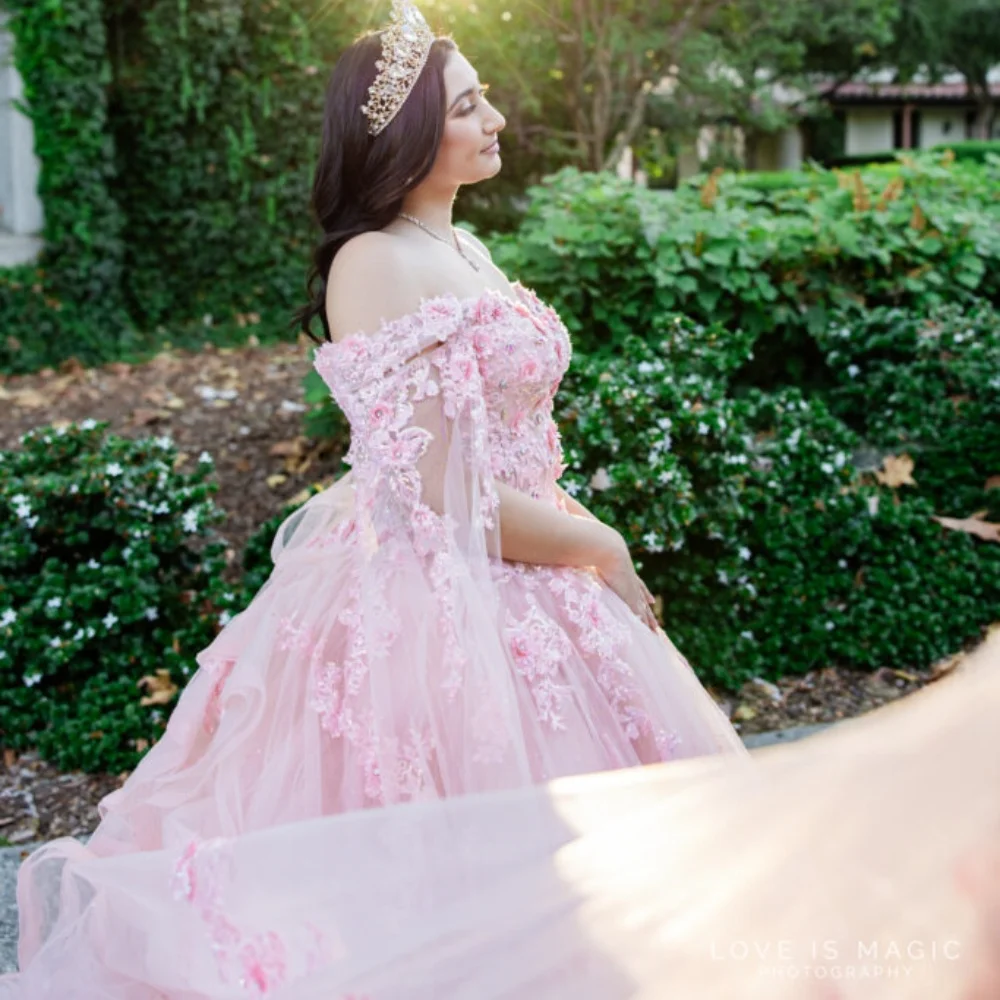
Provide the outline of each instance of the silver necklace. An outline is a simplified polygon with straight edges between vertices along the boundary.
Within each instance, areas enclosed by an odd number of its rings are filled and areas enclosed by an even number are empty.
[[[415,217],[404,212],[400,212],[398,217],[402,218],[416,225],[423,230],[436,239],[449,245],[478,273],[480,269],[478,264],[469,257],[466,254],[462,249],[459,240],[452,230],[453,240],[449,240],[435,232]]]

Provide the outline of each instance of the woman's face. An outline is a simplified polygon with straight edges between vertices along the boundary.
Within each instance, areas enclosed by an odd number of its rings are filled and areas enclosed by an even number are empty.
[[[498,134],[505,126],[507,120],[484,98],[486,87],[481,84],[475,69],[457,49],[450,52],[443,72],[446,94],[446,114],[444,131],[432,173],[444,183],[457,185],[474,183],[494,176],[501,168]]]

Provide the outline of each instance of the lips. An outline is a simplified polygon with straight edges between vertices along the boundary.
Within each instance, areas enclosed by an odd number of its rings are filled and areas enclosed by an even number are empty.
[[[494,153],[499,152],[499,140],[494,140],[492,144],[481,151],[484,154],[490,154]]]

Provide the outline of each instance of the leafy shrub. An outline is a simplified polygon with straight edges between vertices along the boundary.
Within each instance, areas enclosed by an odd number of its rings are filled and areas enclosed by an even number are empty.
[[[882,307],[846,322],[833,322],[818,339],[836,381],[829,398],[832,409],[878,452],[907,453],[917,464],[913,476],[920,495],[926,497],[939,513],[964,516],[983,509],[1000,516],[1000,490],[987,488],[987,479],[1000,475],[1000,313],[984,303],[967,310],[955,304],[941,306],[926,313]]]
[[[1000,156],[1000,140],[984,140],[979,139],[937,144],[933,149],[934,153],[949,150],[960,160],[970,160],[976,162],[986,161],[991,156]]]
[[[204,453],[190,475],[173,471],[176,452],[169,438],[130,440],[103,434],[107,424],[85,421],[77,425],[38,428],[24,436],[20,450],[0,452],[0,714],[0,739],[14,749],[34,747],[62,768],[130,769],[162,732],[178,691],[192,671],[193,654],[206,646],[239,604],[238,596],[226,590],[221,578],[225,546],[210,530],[224,516],[211,499],[218,486],[207,481],[212,459]]]
[[[837,185],[764,192],[742,183],[739,175],[703,177],[672,192],[646,191],[606,174],[588,175],[565,169],[529,191],[530,205],[517,233],[493,238],[494,256],[501,267],[525,280],[560,311],[580,350],[588,352],[620,344],[631,332],[646,336],[655,317],[677,310],[703,323],[719,322],[767,338],[757,343],[755,368],[744,376],[749,384],[808,383],[819,359],[810,335],[824,330],[832,314],[886,304],[925,308],[945,301],[1000,297],[1000,205],[996,193],[1000,169],[952,163],[948,157],[921,156],[893,166],[893,174],[878,170],[838,174]]]
[[[563,477],[564,488],[625,536],[650,587],[663,598],[666,627],[705,677],[729,687],[752,675],[774,677],[836,662],[873,667],[885,662],[924,665],[970,639],[1000,608],[1000,551],[939,527],[927,502],[870,482],[854,465],[862,442],[816,397],[808,399],[796,388],[729,396],[725,376],[749,349],[744,338],[677,318],[672,324],[681,336],[628,339],[614,357],[576,356],[556,402],[569,469]]]

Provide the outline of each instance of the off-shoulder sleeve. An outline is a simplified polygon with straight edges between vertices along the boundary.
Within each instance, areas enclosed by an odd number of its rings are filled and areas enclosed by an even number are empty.
[[[491,468],[485,391],[473,338],[469,334],[461,300],[450,296],[425,301],[414,314],[386,322],[374,334],[358,334],[317,350],[315,365],[351,424],[351,446],[344,460],[353,470],[339,491],[313,498],[312,507],[328,512],[308,527],[306,511],[276,536],[272,554],[276,562],[290,544],[311,541],[318,530],[330,530],[329,517],[344,515],[343,488],[351,487],[356,528],[375,546],[411,545],[421,555],[449,549],[467,565],[482,565],[487,555],[499,553],[498,501]]]

